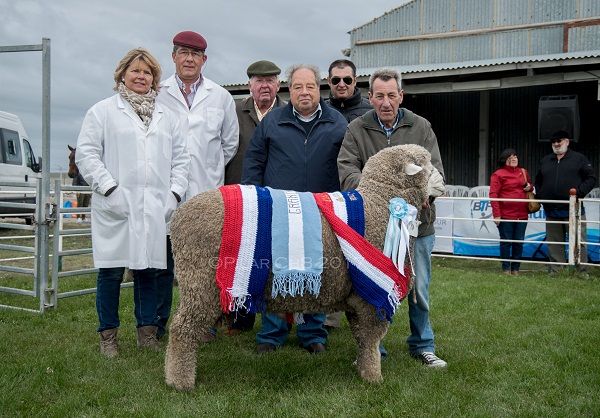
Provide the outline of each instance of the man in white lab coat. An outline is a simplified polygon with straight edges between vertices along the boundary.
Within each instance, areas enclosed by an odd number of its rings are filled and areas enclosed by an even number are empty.
[[[207,42],[200,34],[190,31],[183,31],[174,36],[172,57],[175,67],[175,74],[163,81],[157,100],[161,104],[178,115],[180,120],[181,130],[187,141],[187,149],[190,155],[189,186],[183,200],[189,199],[199,193],[222,186],[224,182],[224,174],[225,166],[235,154],[238,147],[239,126],[233,98],[225,89],[202,75],[201,70],[207,60],[206,50]],[[171,306],[171,298],[165,287],[163,303],[159,303],[158,313],[159,317],[159,338],[165,333]],[[171,286],[174,278],[173,262],[170,241],[168,238],[168,269],[159,273],[162,286]]]

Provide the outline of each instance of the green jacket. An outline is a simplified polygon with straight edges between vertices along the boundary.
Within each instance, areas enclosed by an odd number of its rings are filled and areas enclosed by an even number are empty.
[[[375,110],[369,111],[349,124],[338,157],[338,168],[342,190],[354,189],[358,186],[362,170],[368,159],[379,151],[387,147],[406,144],[416,144],[422,146],[430,152],[433,166],[444,176],[443,168],[436,136],[431,127],[429,121],[405,108],[399,108],[404,115],[388,138],[380,125]],[[433,203],[429,208],[420,208],[420,216],[421,224],[419,228],[419,236],[428,236],[435,232],[433,224],[435,220],[435,207]]]
[[[239,144],[236,155],[230,160],[225,169],[225,180],[224,184],[239,184],[241,180],[243,162],[246,150],[253,135],[255,129],[259,122],[252,96],[246,99],[236,102],[236,110],[239,126]],[[283,100],[277,94],[273,109],[287,105],[287,102]]]

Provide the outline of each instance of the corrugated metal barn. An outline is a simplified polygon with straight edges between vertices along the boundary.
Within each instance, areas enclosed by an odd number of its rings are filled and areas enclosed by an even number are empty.
[[[438,138],[448,184],[472,186],[488,184],[500,152],[507,147],[516,147],[523,165],[534,175],[539,159],[551,151],[550,143],[539,141],[538,114],[541,104],[550,106],[550,113],[543,113],[542,129],[564,129],[578,135],[578,143],[572,142],[572,148],[583,152],[592,162],[596,170],[600,171],[600,0],[413,0],[365,24],[350,31],[350,48],[344,51],[357,66],[358,85],[366,95],[369,77],[375,69],[382,67],[397,68],[403,75],[404,105],[430,120]],[[563,121],[564,113],[552,113],[553,107],[567,106],[574,116],[571,120]],[[227,86],[233,96],[248,95],[247,85]],[[326,97],[329,93],[327,84],[322,83],[321,94]],[[287,86],[283,82],[280,93],[287,96]]]
[[[600,168],[600,0],[413,0],[351,31],[350,59],[357,65],[363,86],[368,86],[368,76],[378,67],[393,67],[403,72],[405,96],[403,105],[430,119],[438,138],[448,183],[472,186],[487,184],[500,152],[507,147],[515,147],[520,154],[522,164],[535,174],[539,158],[551,151],[549,143],[538,141],[538,112],[541,98],[549,96],[576,96],[580,126],[578,142],[571,146],[587,155],[596,169]]]

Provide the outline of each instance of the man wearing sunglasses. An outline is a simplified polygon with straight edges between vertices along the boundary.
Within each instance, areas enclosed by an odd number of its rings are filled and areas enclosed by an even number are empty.
[[[371,105],[367,99],[362,97],[360,91],[356,86],[356,67],[352,61],[344,59],[340,59],[332,62],[329,67],[328,78],[328,82],[330,89],[330,95],[326,102],[337,110],[350,122],[372,109]]]
[[[162,82],[157,101],[179,117],[182,135],[186,138],[188,151],[191,158],[189,170],[189,185],[181,203],[202,192],[220,187],[224,184],[225,166],[235,154],[238,147],[238,135],[239,129],[234,100],[228,91],[202,75],[202,69],[207,60],[206,50],[207,43],[204,37],[196,32],[186,31],[177,34],[173,39],[172,59],[175,65],[175,74]],[[170,241],[167,236],[167,269],[159,272],[159,281],[164,288],[158,310],[159,320],[158,338],[166,332],[166,324],[170,314],[172,287],[174,277],[173,260]],[[204,340],[214,339],[212,335],[205,335]]]
[[[352,61],[345,59],[339,59],[332,62],[329,67],[328,74],[328,82],[330,89],[329,98],[324,101],[343,115],[349,123],[366,112],[372,109],[372,107],[367,99],[362,97],[360,91],[356,86],[356,67]],[[328,330],[340,327],[341,316],[342,312],[335,312],[326,315],[325,326]]]
[[[569,221],[569,216],[568,202],[570,189],[575,187],[578,198],[584,198],[594,187],[597,180],[593,169],[588,159],[582,154],[569,149],[569,133],[560,129],[551,136],[552,153],[542,158],[535,182],[536,196],[543,200],[564,200],[565,204],[557,203],[543,203],[545,213],[547,221]],[[568,224],[562,224],[546,223],[546,241],[565,242],[568,231]],[[566,263],[565,244],[548,244],[549,255],[550,261]],[[580,258],[581,262],[587,262],[587,248],[583,244],[580,248]],[[549,264],[548,268],[551,274],[558,272],[561,265]],[[581,241],[587,241],[586,224],[581,229]],[[585,212],[582,206],[581,219],[585,221]]]

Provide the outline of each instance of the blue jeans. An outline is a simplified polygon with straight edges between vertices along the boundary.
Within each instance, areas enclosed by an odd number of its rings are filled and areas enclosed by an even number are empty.
[[[97,280],[96,305],[99,322],[98,332],[119,327],[120,323],[118,309],[119,309],[120,287],[124,271],[124,267],[118,267],[114,268],[100,268],[98,273]],[[150,325],[156,325],[156,276],[155,269],[146,269],[144,270],[133,270],[134,282],[134,312],[138,327]]]
[[[174,262],[170,237],[167,236],[167,269],[156,269],[157,282],[156,284],[157,292],[156,325],[158,326],[157,335],[159,338],[166,334],[167,328],[167,323],[169,319],[172,305],[173,286],[174,278]]]
[[[410,354],[415,356],[425,352],[434,352],[435,348],[434,343],[434,336],[429,319],[429,286],[431,278],[431,254],[435,240],[435,235],[433,234],[428,236],[418,237],[415,241],[414,257],[415,281],[413,290],[407,297],[409,305],[409,319],[411,334],[407,339]],[[416,291],[416,302],[413,301],[415,295],[412,293]]]
[[[289,329],[287,321],[275,314],[267,313],[261,314],[262,320],[262,326],[256,337],[257,344],[270,344],[279,347],[284,345],[289,333]],[[326,344],[328,334],[324,326],[326,314],[304,314],[304,324],[297,324],[297,336],[302,347],[306,348],[314,343]]]
[[[498,226],[499,235],[502,240],[523,240],[524,238],[527,224],[524,222],[513,222],[501,221]],[[500,242],[500,257],[504,259],[517,260],[521,260],[523,252],[523,242]],[[502,261],[502,271],[519,271],[520,267],[520,262],[516,261]]]

